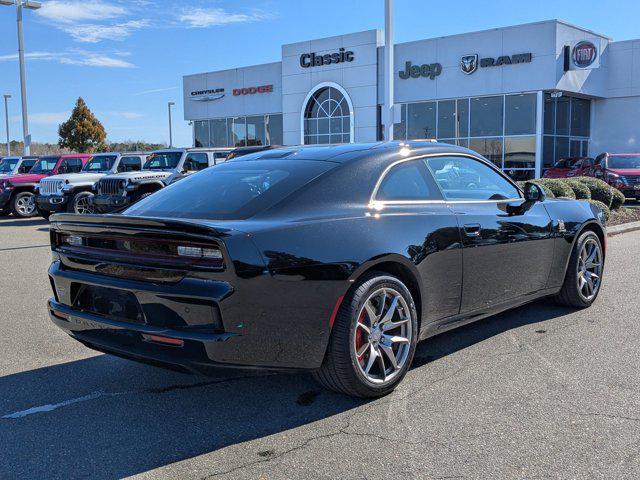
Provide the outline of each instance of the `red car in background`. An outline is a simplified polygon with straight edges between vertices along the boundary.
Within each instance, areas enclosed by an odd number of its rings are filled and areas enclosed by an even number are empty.
[[[79,172],[91,156],[87,154],[69,154],[65,155],[44,156],[39,159],[27,174],[17,174],[0,179],[0,211],[4,214],[12,213],[18,217],[27,218],[36,215],[35,191],[39,181],[45,177],[58,174]]]
[[[614,187],[620,190],[626,197],[640,199],[640,153],[602,153],[596,157],[595,164],[592,176],[602,179]]]
[[[580,176],[591,176],[594,165],[594,159],[589,157],[570,157],[568,158],[561,159],[557,162],[551,168],[547,169],[543,175],[544,178],[568,178]]]

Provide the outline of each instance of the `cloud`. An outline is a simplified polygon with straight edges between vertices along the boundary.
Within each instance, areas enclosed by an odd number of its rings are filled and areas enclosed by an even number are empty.
[[[132,94],[133,96],[137,96],[150,94],[175,90],[179,87],[175,86],[173,87],[159,88],[155,89],[147,90],[139,92]]]
[[[29,113],[29,122],[33,124],[44,125],[57,125],[66,121],[70,116],[70,111],[65,111],[63,112],[45,112]],[[10,119],[16,122],[21,121],[21,116],[15,116]]]
[[[194,9],[186,10],[178,17],[180,22],[184,23],[189,28],[205,28],[213,26],[227,25],[234,23],[243,23],[264,20],[270,16],[264,12],[256,11],[248,14],[242,13],[234,13],[228,12],[221,8],[196,8]]]
[[[145,115],[141,113],[137,112],[131,112],[126,111],[122,112],[110,112],[116,116],[119,116],[126,119],[136,119],[143,118]]]
[[[67,33],[76,41],[86,43],[97,43],[103,40],[115,40],[120,41],[131,35],[133,31],[149,26],[150,24],[149,20],[144,19],[140,20],[133,20],[112,25],[101,25],[97,24],[79,25],[73,25],[61,28]]]
[[[47,52],[43,51],[29,52],[25,54],[25,59],[35,60],[56,61],[61,64],[70,65],[99,67],[112,68],[135,68],[135,65],[120,58],[115,58],[107,54],[86,51],[84,50],[69,50],[64,52]],[[14,61],[18,59],[18,54],[9,54],[7,55],[0,55],[0,62],[5,61]],[[123,52],[119,52],[114,55],[123,56]]]
[[[127,13],[123,7],[102,2],[98,0],[90,1],[68,1],[53,0],[42,4],[41,8],[35,12],[42,17],[57,23],[72,23],[113,19]]]

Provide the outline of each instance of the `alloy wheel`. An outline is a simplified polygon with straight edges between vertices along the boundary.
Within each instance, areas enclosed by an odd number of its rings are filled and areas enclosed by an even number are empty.
[[[602,273],[602,257],[600,245],[594,238],[589,238],[583,245],[578,258],[577,273],[578,291],[585,301],[589,301],[593,299],[597,293],[600,285]]]
[[[356,357],[356,362],[361,373],[372,383],[381,384],[389,382],[403,369],[409,354],[413,333],[409,307],[403,296],[392,288],[383,287],[370,294],[358,314],[358,319],[355,330],[353,350]]]
[[[74,212],[77,214],[94,214],[94,208],[91,199],[92,195],[83,195],[75,200],[74,205]]]
[[[35,199],[34,195],[24,195],[17,199],[16,204],[16,209],[18,213],[22,216],[27,217],[33,215],[36,207],[35,203]]]

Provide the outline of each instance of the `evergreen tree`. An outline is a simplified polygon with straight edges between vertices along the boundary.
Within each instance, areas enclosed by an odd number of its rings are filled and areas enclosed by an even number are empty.
[[[79,153],[91,153],[97,151],[102,151],[106,148],[105,145],[106,133],[104,127],[87,106],[83,99],[79,97],[74,108],[69,120],[61,124],[58,129],[59,139],[58,143],[60,147],[69,149]]]

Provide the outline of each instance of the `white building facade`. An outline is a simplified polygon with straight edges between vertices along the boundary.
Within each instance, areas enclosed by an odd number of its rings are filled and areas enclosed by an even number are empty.
[[[398,110],[394,139],[432,138],[473,148],[517,179],[534,178],[560,158],[572,156],[594,156],[604,151],[617,152],[640,151],[640,40],[616,42],[605,36],[556,20],[396,44],[394,74],[395,100]],[[185,119],[193,122],[194,146],[215,146],[329,144],[382,140],[381,107],[384,102],[384,35],[379,29],[283,45],[281,62],[185,76],[183,80]]]

